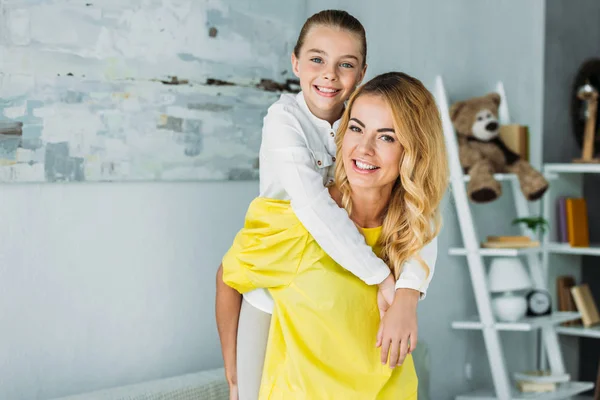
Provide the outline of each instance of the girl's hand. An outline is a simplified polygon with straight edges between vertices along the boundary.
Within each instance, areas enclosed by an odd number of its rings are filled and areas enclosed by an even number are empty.
[[[388,361],[389,354],[389,366],[393,368],[402,364],[407,355],[416,349],[418,328],[417,321],[417,306],[420,293],[412,289],[397,289],[393,303],[385,313],[381,321],[377,337],[377,347],[381,347],[381,362],[385,365]]]
[[[378,285],[377,302],[380,313],[380,318],[383,319],[384,314],[393,302],[395,295],[395,282],[393,274],[390,273],[387,278]]]

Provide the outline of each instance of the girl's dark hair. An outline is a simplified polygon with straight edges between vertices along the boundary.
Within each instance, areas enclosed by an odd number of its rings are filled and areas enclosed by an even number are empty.
[[[301,30],[294,49],[294,53],[296,57],[299,57],[301,49],[304,43],[305,38],[311,28],[316,25],[331,27],[342,29],[358,35],[362,45],[363,66],[366,62],[367,50],[366,34],[363,26],[360,21],[346,11],[340,10],[323,10],[307,19]]]

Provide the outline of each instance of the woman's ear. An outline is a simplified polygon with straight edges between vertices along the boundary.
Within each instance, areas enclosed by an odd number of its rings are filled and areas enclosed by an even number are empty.
[[[295,54],[292,51],[291,59],[291,63],[294,75],[299,78],[299,61]]]

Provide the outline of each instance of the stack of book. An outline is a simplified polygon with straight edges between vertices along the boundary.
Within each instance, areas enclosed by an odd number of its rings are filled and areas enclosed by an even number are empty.
[[[570,374],[553,374],[549,371],[529,371],[527,372],[518,372],[514,374],[514,378],[519,391],[525,393],[530,393],[551,392],[556,390],[558,384],[570,381]]]
[[[600,314],[588,284],[575,285],[575,279],[571,276],[559,276],[557,279],[557,285],[558,311],[575,311],[580,313],[582,317],[581,319],[565,322],[560,325],[565,326],[582,325],[588,327],[595,325],[600,324]]]
[[[558,311],[576,312],[578,311],[571,292],[571,289],[576,286],[574,276],[558,276],[556,279],[556,287],[557,293],[558,307]],[[580,326],[582,322],[580,319],[561,323],[562,326]]]
[[[559,197],[557,203],[558,241],[564,243],[568,243],[573,247],[589,247],[589,234],[587,210],[586,200],[583,198]]]
[[[487,236],[487,241],[482,243],[481,246],[485,248],[525,248],[536,247],[540,246],[540,242],[532,239],[527,236]]]

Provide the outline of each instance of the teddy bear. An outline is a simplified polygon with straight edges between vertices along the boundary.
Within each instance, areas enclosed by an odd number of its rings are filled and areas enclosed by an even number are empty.
[[[473,202],[480,203],[490,202],[498,198],[502,192],[501,184],[494,177],[494,173],[513,173],[517,175],[522,192],[527,200],[534,201],[542,197],[548,187],[548,183],[542,174],[506,146],[499,136],[500,125],[498,121],[498,109],[501,101],[499,93],[490,93],[484,96],[457,102],[450,107],[450,117],[458,137],[459,156],[461,165],[470,178],[467,187],[468,196]]]

